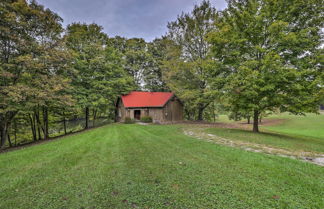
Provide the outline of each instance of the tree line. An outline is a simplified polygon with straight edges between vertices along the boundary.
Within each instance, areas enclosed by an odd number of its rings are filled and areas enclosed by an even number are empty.
[[[59,121],[63,124],[64,134],[67,134],[67,121],[83,118],[85,122],[82,128],[86,129],[100,117],[114,119],[116,98],[133,90],[160,91],[172,91],[185,103],[185,118],[191,120],[213,119],[217,108],[227,111],[233,119],[253,118],[253,130],[258,133],[258,122],[261,116],[275,111],[290,112],[296,114],[303,114],[307,112],[317,112],[324,95],[323,48],[323,0],[298,1],[276,0],[229,0],[227,8],[219,12],[207,1],[203,1],[190,12],[180,14],[176,20],[167,24],[168,31],[165,35],[150,42],[137,38],[110,37],[103,32],[103,28],[96,24],[72,23],[63,29],[61,16],[34,1],[18,0],[5,0],[0,2],[0,130],[1,141],[0,148],[7,144],[12,146],[12,139],[21,127],[28,127],[31,140],[35,141],[50,138],[50,122]]]

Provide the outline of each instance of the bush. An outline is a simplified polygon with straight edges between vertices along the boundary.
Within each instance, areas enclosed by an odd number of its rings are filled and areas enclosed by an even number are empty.
[[[134,120],[129,117],[126,117],[125,120],[125,122],[123,123],[127,124],[131,124],[135,122]]]
[[[141,122],[147,123],[151,123],[153,120],[152,121],[152,117],[149,116],[143,116],[142,118],[141,116],[141,120],[140,118]]]

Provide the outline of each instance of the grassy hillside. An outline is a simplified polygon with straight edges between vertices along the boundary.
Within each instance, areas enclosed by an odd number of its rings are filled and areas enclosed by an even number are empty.
[[[279,118],[286,119],[283,123],[272,126],[267,126],[266,129],[267,130],[294,135],[305,136],[320,138],[324,140],[324,114],[317,115],[315,114],[307,114],[307,116],[298,116],[290,115],[286,113],[287,114],[283,114],[271,116],[271,118]]]
[[[183,135],[178,126],[172,126],[110,125],[59,140],[21,150],[0,154],[0,208],[253,208],[324,208],[324,168],[319,166],[291,159],[251,152],[209,143]]]
[[[253,143],[267,145],[273,147],[281,148],[293,151],[302,151],[318,153],[324,153],[324,136],[323,138],[300,136],[292,135],[292,136],[285,133],[284,134],[280,134],[265,132],[258,133],[256,134],[251,131],[245,130],[236,129],[214,128],[208,128],[205,132],[212,134],[228,139]]]
[[[212,134],[232,140],[265,145],[295,151],[304,151],[309,152],[324,153],[324,114],[317,115],[315,114],[307,114],[307,116],[299,116],[291,115],[287,113],[272,115],[265,120],[271,120],[280,119],[279,123],[275,123],[272,125],[260,125],[261,133],[257,134],[251,133],[252,125],[248,126],[245,124],[241,125],[246,129],[238,129],[239,126],[231,128],[214,127],[205,130],[207,133]],[[236,122],[228,120],[224,114],[219,120],[218,122],[235,124],[240,123],[246,123],[246,120]]]

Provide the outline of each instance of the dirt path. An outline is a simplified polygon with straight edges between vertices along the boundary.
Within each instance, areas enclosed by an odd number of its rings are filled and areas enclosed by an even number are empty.
[[[309,152],[304,152],[296,150],[294,151],[280,148],[272,147],[262,144],[257,144],[249,142],[229,139],[217,136],[218,135],[210,134],[206,133],[204,129],[209,128],[212,126],[204,124],[204,125],[193,126],[187,127],[183,129],[184,134],[190,136],[213,143],[220,144],[227,146],[234,147],[238,147],[238,148],[253,152],[259,152],[269,154],[296,159],[298,159],[318,165],[324,166],[324,155],[319,153]]]

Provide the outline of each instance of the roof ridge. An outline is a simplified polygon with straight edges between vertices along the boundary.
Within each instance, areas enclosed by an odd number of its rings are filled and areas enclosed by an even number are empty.
[[[133,92],[137,92],[146,93],[174,93],[170,91],[167,92],[161,91],[152,91],[154,92],[148,91],[131,91],[129,94]]]
[[[170,99],[175,94],[172,92],[159,92],[139,91],[133,91],[128,94],[122,96],[122,101],[125,107],[163,107]]]

